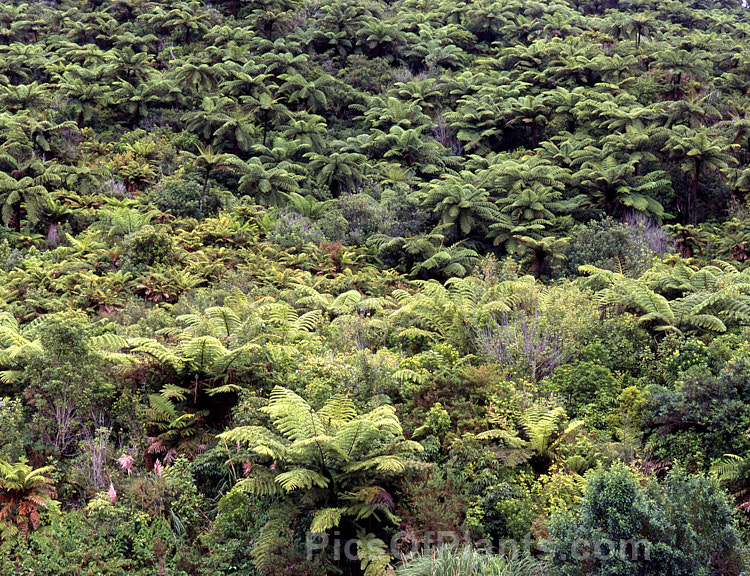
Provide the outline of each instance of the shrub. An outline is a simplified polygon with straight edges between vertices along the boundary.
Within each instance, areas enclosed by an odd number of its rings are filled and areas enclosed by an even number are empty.
[[[642,428],[646,430],[647,448],[651,453],[664,460],[679,461],[687,465],[701,467],[726,453],[740,454],[745,452],[747,446],[744,434],[750,427],[750,360],[746,348],[740,348],[733,359],[723,366],[720,372],[714,375],[699,367],[690,368],[678,378],[674,385],[669,387],[652,385],[646,389],[647,396],[643,406]]]
[[[201,535],[199,540],[202,546],[206,548],[208,553],[203,554],[199,571],[201,575],[212,576],[220,574],[226,576],[255,576],[257,572],[248,553],[259,534],[260,528],[267,520],[266,508],[264,502],[237,490],[233,490],[226,494],[219,500],[217,515],[209,530]]]
[[[385,208],[381,207],[373,197],[367,194],[362,193],[341,196],[338,201],[338,211],[329,211],[318,223],[321,229],[329,240],[339,242],[346,245],[364,245],[366,240],[375,233],[387,232],[393,227],[394,223],[392,216]],[[345,222],[345,226],[341,226]]]
[[[202,190],[201,186],[196,181],[176,176],[170,176],[163,179],[148,192],[148,200],[158,207],[161,211],[166,212],[178,217],[199,217],[199,200]],[[210,197],[205,199],[204,214],[215,212],[218,207],[218,202],[216,198]]]
[[[606,415],[615,407],[617,398],[621,390],[620,382],[614,377],[609,369],[595,362],[589,361],[582,361],[558,367],[552,375],[549,384],[552,390],[561,394],[571,417],[580,417],[585,415],[588,424],[597,428],[604,428]]]
[[[127,249],[127,253],[134,265],[138,267],[152,266],[160,264],[169,264],[173,262],[175,254],[174,252],[172,236],[167,227],[156,227],[149,225],[142,227],[139,231],[126,238]]]
[[[636,575],[704,576],[724,574],[739,574],[743,563],[737,552],[739,541],[729,501],[715,479],[689,474],[678,468],[672,469],[661,485],[652,479],[644,490],[638,480],[624,464],[619,463],[608,469],[600,468],[589,474],[578,519],[569,514],[557,514],[551,519],[552,558],[557,574],[568,576],[591,574],[627,576]]]
[[[355,54],[347,57],[345,66],[339,71],[338,76],[341,79],[348,85],[358,89],[365,90],[373,94],[383,92],[388,85],[392,83],[393,73],[392,69],[384,58],[377,57],[369,58],[361,54]]]
[[[307,218],[296,212],[289,210],[285,210],[278,214],[273,229],[268,232],[266,239],[269,241],[284,247],[299,246],[307,243],[318,244],[327,240],[320,229]]]
[[[605,269],[624,273],[628,275],[637,276],[648,268],[650,261],[654,255],[666,253],[667,249],[666,236],[656,224],[642,220],[634,220],[630,223],[614,221],[611,217],[600,221],[592,221],[577,228],[568,249],[568,271],[575,276],[580,265],[589,264]]]

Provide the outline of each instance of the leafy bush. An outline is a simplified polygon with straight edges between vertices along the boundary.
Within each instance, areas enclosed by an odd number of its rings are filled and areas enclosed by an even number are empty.
[[[161,211],[166,212],[178,217],[199,218],[199,200],[202,192],[200,184],[194,180],[175,176],[170,176],[160,180],[148,193],[148,199],[156,205]],[[210,214],[215,212],[219,205],[218,199],[210,195],[204,202],[204,214]]]
[[[268,518],[263,500],[254,498],[240,491],[232,490],[219,499],[217,514],[209,530],[200,536],[200,542],[206,551],[202,556],[199,574],[207,576],[254,576],[258,574],[248,553],[259,534],[260,528]]]
[[[596,362],[584,360],[558,367],[550,377],[547,384],[555,392],[560,394],[571,417],[580,417],[585,415],[587,423],[596,428],[605,428],[605,418],[616,405],[616,400],[622,389],[620,382],[613,375],[609,369]]]
[[[653,256],[666,252],[666,236],[655,224],[642,220],[631,223],[619,222],[609,218],[598,221],[592,221],[587,224],[581,224],[576,230],[568,249],[568,269],[570,273],[577,274],[579,266],[587,264],[600,268],[624,273],[630,276],[637,276],[648,268]]]
[[[317,245],[326,240],[319,228],[307,218],[295,212],[289,211],[284,211],[276,216],[276,221],[274,227],[267,233],[266,240],[285,247],[298,246],[309,243]]]
[[[144,268],[142,267],[153,266],[161,264],[169,264],[173,262],[175,255],[172,236],[167,228],[163,226],[156,227],[148,225],[142,227],[139,231],[126,238],[127,254],[130,258],[134,266]]]
[[[647,449],[661,459],[681,462],[687,465],[703,467],[726,453],[741,454],[747,449],[744,434],[750,427],[750,392],[748,374],[750,367],[746,348],[741,348],[733,359],[729,362],[715,375],[700,369],[690,369],[679,378],[672,387],[656,386],[646,388],[647,395],[643,407],[642,427],[647,431]]]
[[[738,537],[729,500],[715,479],[687,473],[682,469],[674,468],[661,484],[652,478],[644,490],[638,480],[624,464],[616,464],[608,469],[600,468],[588,475],[579,519],[567,514],[556,514],[550,523],[550,534],[553,538],[552,559],[557,573],[567,576],[595,573],[618,575],[701,575],[738,574],[744,564],[737,551]]]
[[[338,212],[332,211],[325,215],[318,223],[329,241],[340,242],[347,245],[364,245],[366,240],[374,234],[388,232],[394,224],[391,215],[371,196],[365,193],[342,195],[338,201]],[[342,228],[339,215],[347,224]]]

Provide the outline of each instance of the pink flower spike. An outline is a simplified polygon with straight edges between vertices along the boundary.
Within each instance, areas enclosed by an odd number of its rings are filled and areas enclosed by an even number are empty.
[[[108,492],[109,496],[109,499],[111,503],[115,503],[117,495],[116,491],[111,481],[110,483]]]
[[[131,456],[126,454],[122,454],[117,460],[122,470],[126,470],[129,476],[133,470],[134,458]]]
[[[275,468],[275,463],[272,463],[269,468],[271,469],[269,470],[275,470],[276,466]]]
[[[156,475],[157,476],[161,476],[163,468],[161,463],[159,459],[157,459],[154,465],[154,471]]]

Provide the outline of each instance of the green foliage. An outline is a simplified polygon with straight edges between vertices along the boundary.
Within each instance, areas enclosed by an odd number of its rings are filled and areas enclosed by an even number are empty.
[[[569,270],[575,273],[581,265],[591,265],[629,276],[638,276],[648,267],[650,259],[656,251],[645,223],[632,226],[609,219],[593,221],[579,228],[569,247],[567,265]]]
[[[230,575],[235,574],[254,574],[255,570],[251,557],[246,553],[259,534],[260,526],[265,520],[266,512],[260,500],[254,499],[247,494],[238,490],[227,492],[219,501],[217,515],[209,532],[201,535],[201,544],[211,552],[202,556],[201,570],[209,574],[217,573]]]
[[[555,2],[223,1],[212,3],[121,0],[0,4],[0,328],[0,455],[23,472],[50,466],[63,513],[41,512],[38,529],[0,545],[0,574],[253,574],[252,553],[267,574],[382,574],[391,570],[384,546],[394,531],[450,530],[495,538],[558,530],[550,514],[569,513],[578,536],[592,537],[605,525],[638,526],[660,546],[662,564],[558,563],[559,573],[739,573],[739,542],[720,526],[727,510],[700,472],[713,466],[745,515],[748,447],[747,380],[750,143],[748,53],[750,16],[739,1],[568,0]],[[306,559],[303,534],[310,526],[360,541],[360,561],[337,564],[331,551]],[[583,499],[585,470],[621,460],[666,480],[633,487],[618,466]],[[433,563],[425,549],[420,569],[453,571],[456,558],[511,574],[520,563],[458,550]],[[366,432],[368,443],[344,449],[354,424]],[[218,436],[227,426],[254,430],[252,437]],[[677,461],[691,471],[664,474]],[[593,499],[608,507],[592,516]]]
[[[268,428],[256,426],[235,428],[220,435],[223,440],[247,444],[256,461],[250,477],[239,481],[235,488],[260,497],[279,497],[279,504],[269,511],[269,520],[264,526],[253,554],[255,566],[262,571],[272,562],[270,555],[272,548],[284,535],[289,521],[305,511],[312,512],[309,531],[324,532],[335,528],[353,534],[360,530],[359,521],[363,519],[382,525],[398,521],[392,512],[392,497],[388,492],[388,485],[411,465],[406,458],[421,446],[403,439],[401,427],[392,407],[382,406],[366,414],[358,415],[352,402],[344,396],[335,396],[316,412],[299,396],[290,390],[277,386],[272,392],[269,405],[261,410],[269,415],[277,434]]]
[[[23,408],[20,401],[9,397],[0,398],[0,447],[0,458],[7,460],[16,460],[22,453],[23,445],[21,440],[25,418],[24,419]]]
[[[606,286],[597,293],[598,302],[603,306],[620,304],[640,314],[639,322],[658,332],[675,332],[679,334],[684,330],[723,332],[727,329],[726,323],[741,323],[750,311],[745,301],[746,277],[730,265],[704,267],[700,271],[679,262],[672,266],[656,265],[639,280],[626,279],[622,274],[603,271],[591,266],[584,266],[581,270],[592,276],[583,283],[595,286],[601,281]]]
[[[433,555],[421,555],[412,559],[396,572],[400,576],[448,576],[480,575],[487,576],[529,576],[540,573],[544,568],[543,564],[530,557],[512,557],[494,556],[483,550],[474,550],[470,547],[458,549],[448,546],[443,546],[436,549]]]
[[[162,179],[149,193],[149,198],[162,212],[166,212],[179,217],[199,217],[198,205],[201,189],[197,182],[172,176]],[[212,197],[208,202],[207,212],[213,212],[218,207],[216,199]]]
[[[40,511],[54,504],[55,491],[53,479],[46,476],[54,471],[54,467],[50,466],[33,469],[24,458],[14,464],[0,459],[0,521],[1,525],[0,536],[3,540],[12,539],[20,534],[26,536],[32,531],[39,527],[41,519]]]
[[[622,389],[622,385],[609,369],[591,361],[582,361],[561,366],[551,375],[549,384],[554,391],[560,394],[573,417],[583,416],[590,425],[599,428],[604,427],[607,414],[614,408],[616,400]]]
[[[655,432],[649,435],[648,447],[662,458],[706,466],[714,459],[721,457],[725,453],[742,454],[745,449],[744,433],[750,424],[745,408],[746,391],[744,377],[747,367],[746,351],[743,346],[730,361],[711,371],[705,369],[687,368],[670,388],[653,386],[647,390],[648,394],[643,405],[643,423],[647,430]],[[663,432],[671,431],[667,437],[660,438],[658,432]],[[712,406],[708,414],[704,406]]]
[[[150,225],[146,225],[129,237],[127,241],[128,254],[135,266],[152,266],[171,263],[174,258],[174,252],[173,243],[169,233],[165,228],[156,228]]]
[[[578,520],[566,515],[558,515],[551,521],[551,532],[554,538],[553,563],[561,574],[585,574],[593,564],[600,574],[716,574],[726,570],[740,570],[743,564],[736,550],[737,533],[728,499],[714,480],[698,475],[691,475],[678,468],[672,469],[661,484],[652,479],[644,490],[626,466],[619,464],[607,469],[600,468],[590,474],[581,506],[581,514]]]

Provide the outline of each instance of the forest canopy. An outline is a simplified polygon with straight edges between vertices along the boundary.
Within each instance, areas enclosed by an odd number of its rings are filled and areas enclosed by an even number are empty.
[[[20,2],[0,0],[0,573],[66,575],[347,575],[488,574],[737,575],[745,573],[750,555],[750,206],[750,9],[740,0],[476,0],[218,0],[211,3],[140,0]],[[502,554],[500,542],[527,543]]]

